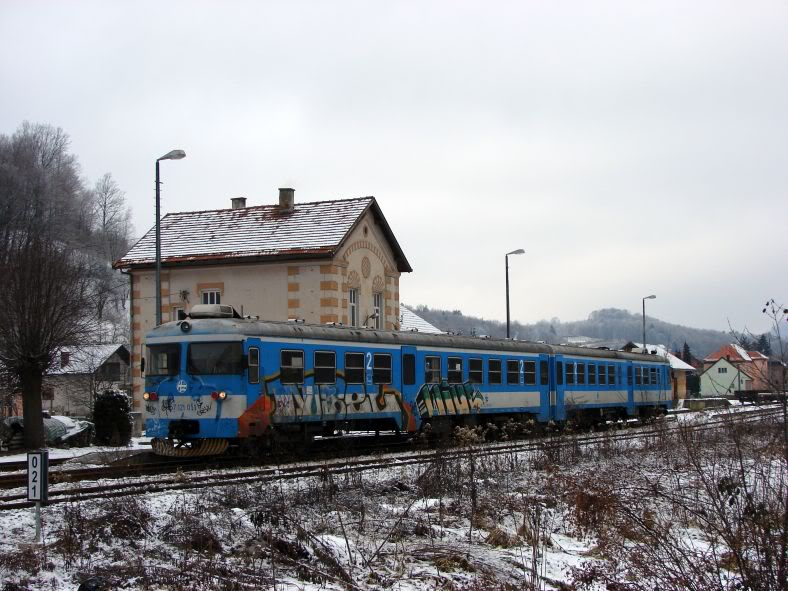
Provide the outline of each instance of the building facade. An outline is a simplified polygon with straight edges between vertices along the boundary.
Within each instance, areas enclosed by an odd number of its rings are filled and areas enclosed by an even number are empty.
[[[392,330],[399,328],[399,281],[401,273],[412,270],[374,197],[296,204],[293,189],[279,189],[279,204],[247,207],[245,198],[234,198],[229,209],[168,214],[161,221],[161,322],[183,318],[194,304],[231,304],[241,315],[270,320],[296,320],[311,323],[338,323]],[[141,409],[143,380],[140,365],[144,350],[144,334],[155,326],[156,307],[155,272],[155,228],[153,228],[114,266],[130,274],[131,290],[132,395],[135,410]]]
[[[701,385],[701,396],[716,396],[732,394],[736,391],[750,390],[759,391],[769,391],[769,358],[757,351],[748,351],[736,344],[728,344],[703,359],[703,372],[700,377]]]

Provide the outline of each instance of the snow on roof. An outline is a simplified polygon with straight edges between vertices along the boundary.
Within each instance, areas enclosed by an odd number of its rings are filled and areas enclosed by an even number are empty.
[[[695,368],[671,353],[665,345],[660,345],[646,344],[646,350],[650,352],[656,350],[658,355],[666,357],[670,364],[671,369],[687,371],[695,371]],[[632,343],[638,348],[642,350],[643,348],[643,343]]]
[[[739,345],[735,343],[731,343],[712,353],[704,358],[704,362],[713,362],[721,358],[729,358],[729,360],[734,362],[743,361],[750,362],[756,359],[768,359],[768,357],[757,351],[747,351]]]
[[[410,331],[415,329],[419,332],[423,333],[444,334],[444,331],[442,331],[416,314],[411,309],[400,303],[400,313],[401,317],[400,328],[401,331]]]
[[[108,344],[88,345],[71,348],[64,348],[58,351],[55,361],[55,366],[47,374],[52,375],[81,374],[93,373],[110,357],[120,348],[125,346],[116,342],[115,344]],[[68,362],[65,366],[61,365],[64,353],[68,355]]]
[[[332,256],[362,215],[372,207],[391,245],[399,271],[407,271],[411,269],[373,197],[349,199],[296,204],[292,212],[282,212],[278,205],[251,206],[243,208],[171,213],[161,219],[161,255],[163,263],[169,263],[247,258],[315,256]],[[114,266],[118,268],[153,265],[155,261],[155,225]]]

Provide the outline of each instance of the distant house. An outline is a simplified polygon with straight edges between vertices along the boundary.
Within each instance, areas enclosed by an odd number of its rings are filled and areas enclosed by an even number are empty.
[[[78,416],[91,416],[95,395],[104,390],[129,390],[129,368],[130,356],[127,347],[122,344],[100,344],[60,350],[55,367],[44,376],[42,387],[43,409],[53,415]]]
[[[392,330],[399,329],[399,281],[401,273],[412,270],[374,196],[296,204],[293,188],[279,189],[279,204],[247,207],[245,197],[234,198],[227,209],[170,213],[161,219],[161,314],[163,322],[180,319],[196,304],[230,304],[241,314],[268,320],[303,320],[309,323],[336,323]],[[151,228],[113,267],[127,270],[131,276],[131,306],[133,406],[141,410],[143,383],[140,362],[144,353],[144,335],[155,326],[155,228]]]
[[[411,331],[435,334],[441,334],[445,333],[416,314],[414,311],[402,304],[400,306],[400,331]]]
[[[658,345],[646,344],[645,350],[642,343],[635,343],[630,341],[620,349],[629,352],[646,352],[650,354],[655,354],[666,358],[670,364],[671,372],[671,378],[674,400],[683,399],[687,398],[687,378],[689,374],[695,372],[695,368],[670,352],[666,346],[662,345]]]
[[[737,344],[728,344],[703,359],[703,372],[700,377],[701,396],[713,396],[730,395],[737,391],[750,390],[769,390],[769,358],[758,351],[747,351]]]

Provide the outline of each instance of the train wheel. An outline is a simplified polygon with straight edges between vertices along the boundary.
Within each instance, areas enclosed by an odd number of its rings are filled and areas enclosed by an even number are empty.
[[[152,448],[155,454],[170,457],[178,457],[182,458],[220,455],[226,452],[229,446],[229,441],[225,439],[213,439],[179,440],[154,438],[151,442]]]

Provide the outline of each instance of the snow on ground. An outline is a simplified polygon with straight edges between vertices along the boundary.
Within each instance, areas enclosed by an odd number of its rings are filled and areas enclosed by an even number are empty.
[[[741,456],[730,456],[732,436],[705,431],[695,436],[667,428],[662,435],[621,442],[612,437],[592,448],[559,446],[560,439],[547,440],[538,452],[484,456],[472,445],[461,460],[440,458],[421,466],[397,464],[371,471],[210,489],[55,505],[44,508],[44,546],[34,546],[33,509],[0,512],[0,575],[8,590],[36,589],[73,590],[92,577],[107,589],[268,589],[287,590],[392,589],[396,590],[445,589],[472,591],[534,588],[559,589],[570,582],[579,588],[604,590],[611,581],[627,581],[631,589],[654,587],[680,589],[704,577],[715,576],[720,588],[737,582],[739,574],[710,565],[710,555],[730,569],[732,562],[707,519],[718,500],[722,511],[734,511],[746,501],[733,484],[739,465],[748,468],[743,484],[754,499],[784,498],[787,478],[779,449],[768,446],[781,425],[767,422],[735,431]],[[677,547],[688,562],[671,565]],[[678,415],[681,424],[701,420],[695,415]],[[682,572],[691,579],[670,581],[673,572]],[[704,477],[715,485],[704,489]],[[693,572],[694,562],[704,567]]]

